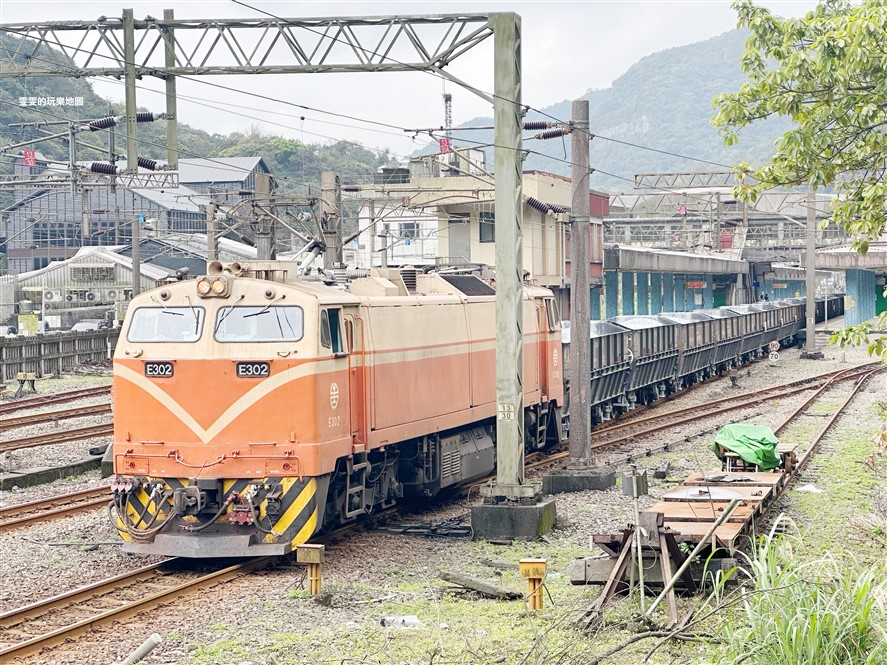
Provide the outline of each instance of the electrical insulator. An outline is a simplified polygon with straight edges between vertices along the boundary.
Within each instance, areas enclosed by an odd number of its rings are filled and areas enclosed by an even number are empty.
[[[549,204],[544,203],[533,197],[528,197],[526,202],[528,206],[538,211],[543,213],[547,213],[550,207]]]
[[[149,122],[153,122],[156,118],[155,114],[151,112],[136,112],[136,122],[138,123]]]
[[[566,127],[561,127],[552,129],[538,133],[534,138],[543,140],[548,139],[561,137],[569,133],[570,129]]]
[[[138,166],[147,170],[156,171],[158,167],[157,161],[143,156],[137,156],[137,162]]]
[[[89,168],[91,172],[108,175],[117,175],[119,171],[117,166],[109,163],[92,162]]]
[[[549,212],[556,214],[563,214],[568,212],[567,208],[559,205],[553,204],[549,204]]]
[[[96,131],[110,128],[117,125],[118,121],[116,117],[106,117],[90,122],[88,125],[90,131]]]
[[[528,121],[523,123],[523,130],[541,130],[548,129],[554,125],[549,121]]]

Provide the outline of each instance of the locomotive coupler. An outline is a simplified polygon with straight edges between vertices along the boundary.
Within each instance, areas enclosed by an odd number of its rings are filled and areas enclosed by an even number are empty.
[[[202,511],[206,503],[206,494],[194,485],[175,489],[173,493],[173,505],[175,513],[179,515],[197,515]]]

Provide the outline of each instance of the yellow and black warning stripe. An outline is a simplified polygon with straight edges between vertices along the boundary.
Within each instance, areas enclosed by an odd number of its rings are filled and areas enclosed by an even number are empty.
[[[289,542],[291,548],[307,542],[316,531],[318,524],[317,483],[314,478],[266,478],[258,481],[267,486],[278,485],[281,489],[279,510],[274,514],[267,513],[268,499],[263,497],[258,507],[261,527],[273,533],[262,533],[262,542],[269,543]],[[129,495],[126,510],[130,522],[135,529],[144,528],[158,510],[160,511],[153,523],[158,525],[166,517],[167,511],[172,509],[171,491],[188,485],[188,479],[163,478],[165,489],[168,498],[158,506],[145,490],[144,486]],[[224,479],[222,483],[221,501],[225,501],[234,493],[242,493],[258,479]],[[117,527],[122,539],[131,541],[132,537],[122,519],[117,516]],[[193,517],[183,517],[184,521],[198,521]],[[234,528],[256,528],[243,526]]]

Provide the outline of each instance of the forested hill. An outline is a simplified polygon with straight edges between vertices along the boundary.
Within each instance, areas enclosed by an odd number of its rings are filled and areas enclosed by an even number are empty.
[[[743,132],[739,144],[727,149],[709,122],[713,112],[710,101],[720,92],[736,90],[744,79],[738,65],[745,34],[732,31],[715,38],[644,57],[606,89],[589,91],[591,131],[599,136],[592,141],[591,166],[597,170],[590,181],[593,188],[616,192],[629,190],[634,173],[705,170],[720,170],[720,166],[692,161],[664,153],[673,153],[727,165],[742,161],[761,164],[772,152],[773,139],[789,127],[782,119],[759,123]],[[292,191],[301,183],[317,183],[321,170],[334,170],[343,174],[372,173],[389,158],[346,141],[328,145],[308,145],[296,140],[267,135],[251,129],[229,135],[212,134],[180,124],[178,132],[182,157],[195,157],[261,155],[280,178],[285,189]],[[60,78],[0,79],[0,145],[9,145],[37,135],[34,130],[24,131],[9,127],[10,123],[99,117],[123,113],[123,108],[97,96],[84,79]],[[570,137],[561,140],[527,141],[525,147],[544,154],[530,154],[524,167],[569,175]],[[140,153],[162,160],[165,156],[165,122],[139,125]],[[83,105],[19,107],[19,98],[83,98]],[[58,140],[40,143],[36,148],[51,158],[67,160],[67,145]],[[491,131],[455,132],[455,145],[471,145],[467,140],[492,143]],[[15,37],[0,34],[0,67],[8,63],[18,41]],[[61,70],[73,64],[59,53],[44,47],[33,56],[52,61]],[[542,109],[545,113],[567,121],[572,108],[569,99]],[[83,138],[100,147],[106,145],[106,133],[98,132]],[[655,148],[663,152],[655,152],[608,141],[604,137]],[[82,159],[103,158],[102,153],[83,150],[77,156]],[[0,170],[7,173],[11,163],[8,156],[0,157]],[[491,118],[476,118],[465,125],[490,125]],[[548,119],[532,111],[527,119]],[[124,152],[122,142],[118,142],[118,152]],[[590,58],[589,70],[596,65]]]
[[[305,144],[297,140],[275,136],[249,128],[227,135],[213,134],[179,123],[178,132],[181,157],[261,156],[277,176],[284,191],[305,194],[302,184],[319,184],[321,171],[331,170],[344,174],[373,174],[380,165],[389,162],[391,157],[345,141],[328,144]],[[93,119],[111,115],[124,115],[124,107],[97,96],[86,80],[66,77],[0,78],[0,146],[13,145],[40,135],[39,130],[12,128],[9,124],[44,121]],[[165,160],[166,122],[139,124],[139,154]],[[80,133],[83,143],[98,146],[102,151],[79,147],[78,160],[107,159],[107,131]],[[49,140],[31,146],[49,158],[68,161],[68,144],[61,140]],[[60,53],[42,45],[32,57],[42,59],[41,65],[51,63],[62,72],[74,64]],[[0,69],[9,64],[19,42],[18,38],[0,33]],[[20,151],[14,148],[0,157],[0,173],[11,173],[12,156]],[[125,153],[125,127],[117,127],[117,153]],[[11,201],[7,192],[0,192],[0,210]],[[39,106],[20,106],[20,98],[33,99]],[[139,110],[161,112],[166,109],[162,106]],[[62,126],[48,128],[54,133],[67,129]]]
[[[781,119],[769,120],[742,131],[740,143],[730,148],[724,146],[710,120],[714,113],[711,102],[718,93],[737,90],[745,78],[738,65],[746,33],[732,31],[717,37],[686,46],[670,49],[642,58],[608,88],[588,91],[591,132],[600,136],[592,141],[591,166],[598,170],[591,178],[591,188],[613,192],[631,190],[631,182],[600,173],[605,172],[631,180],[635,173],[725,170],[715,165],[692,161],[662,153],[674,153],[725,165],[746,161],[756,164],[764,161],[773,153],[773,140],[788,129],[788,122]],[[570,136],[562,140],[526,141],[524,147],[555,159],[531,153],[524,164],[524,169],[535,169],[569,175]],[[566,100],[540,110],[559,119],[570,120],[571,100]],[[492,133],[479,130],[455,135],[486,143],[492,142]],[[606,141],[602,136],[657,149],[664,152],[655,152]],[[492,118],[476,118],[465,125],[491,125]],[[531,111],[527,120],[550,118]],[[589,70],[596,65],[589,59]]]

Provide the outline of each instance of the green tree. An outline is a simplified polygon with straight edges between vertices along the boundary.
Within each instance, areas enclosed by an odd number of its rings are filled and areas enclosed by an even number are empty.
[[[832,216],[854,238],[853,247],[862,254],[883,231],[887,212],[887,170],[887,1],[869,0],[851,4],[848,0],[825,0],[802,18],[781,18],[748,0],[735,0],[732,5],[738,16],[738,25],[750,31],[740,62],[747,79],[736,92],[721,93],[713,101],[716,114],[713,119],[727,145],[735,144],[742,129],[769,117],[785,117],[794,125],[776,141],[776,152],[768,163],[754,170],[747,162],[735,166],[739,184],[735,192],[741,199],[753,201],[764,191],[774,187],[807,186],[818,189],[833,187],[839,195]],[[835,336],[833,341],[842,345],[865,339],[866,330],[859,328]],[[887,340],[882,338],[869,345],[869,352],[887,361]]]

